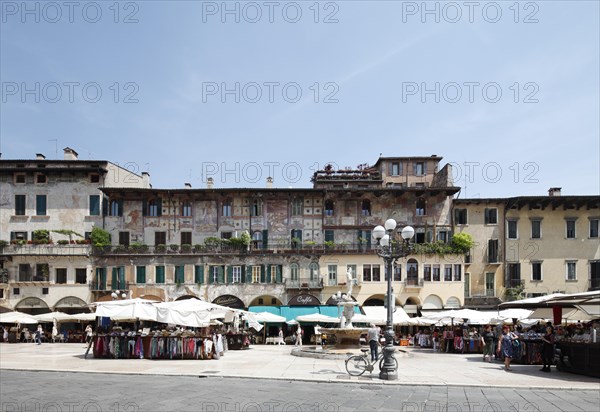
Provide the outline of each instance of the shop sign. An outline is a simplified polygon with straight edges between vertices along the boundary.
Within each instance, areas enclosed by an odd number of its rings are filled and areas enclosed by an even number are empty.
[[[303,294],[295,296],[291,299],[290,300],[288,304],[290,306],[316,306],[320,305],[320,302],[315,296],[307,294]]]
[[[212,303],[237,309],[244,309],[244,303],[238,298],[232,295],[223,295],[214,299]]]

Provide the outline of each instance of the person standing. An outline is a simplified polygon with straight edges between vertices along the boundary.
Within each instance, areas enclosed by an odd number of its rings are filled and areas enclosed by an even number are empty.
[[[543,368],[539,371],[550,372],[551,364],[553,363],[554,353],[554,346],[555,340],[553,326],[546,326],[546,334],[542,338],[543,343],[542,352]]]
[[[513,371],[510,367],[510,363],[513,357],[513,345],[514,335],[510,331],[509,326],[505,325],[502,330],[502,334],[498,340],[498,344],[497,353],[504,355],[505,369],[507,371]]]
[[[302,346],[302,336],[303,332],[301,327],[299,324],[296,331],[296,339],[295,346]]]
[[[41,324],[38,324],[37,330],[35,336],[35,340],[38,345],[41,345],[43,332],[43,328],[42,328]]]
[[[484,345],[483,352],[483,361],[485,362],[488,357],[488,362],[492,363],[493,349],[493,345],[495,338],[495,336],[491,329],[491,325],[486,325],[483,332],[482,336],[482,340]]]
[[[6,343],[8,343],[9,335],[8,329],[9,328],[5,327],[3,329],[3,341]]]
[[[375,362],[378,356],[379,336],[379,328],[375,324],[371,323],[371,327],[368,329],[367,338],[369,342],[371,353],[371,361]]]

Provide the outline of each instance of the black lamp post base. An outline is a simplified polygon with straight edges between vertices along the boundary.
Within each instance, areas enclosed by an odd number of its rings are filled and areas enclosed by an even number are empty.
[[[380,371],[379,378],[382,380],[398,380],[398,375],[396,370],[386,370],[384,369]]]

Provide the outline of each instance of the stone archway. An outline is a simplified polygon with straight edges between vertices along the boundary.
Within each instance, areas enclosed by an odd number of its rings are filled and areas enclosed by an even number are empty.
[[[51,311],[47,303],[43,300],[39,298],[35,297],[27,297],[18,302],[15,306],[15,310],[32,315],[47,313]]]

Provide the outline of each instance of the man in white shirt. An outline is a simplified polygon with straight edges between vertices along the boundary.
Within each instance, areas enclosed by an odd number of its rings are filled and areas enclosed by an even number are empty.
[[[376,325],[372,323],[370,328],[368,329],[367,338],[369,342],[371,353],[371,361],[375,361],[378,357],[379,335],[379,329]]]

